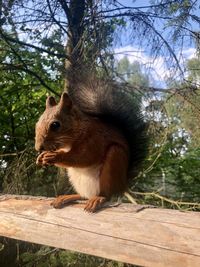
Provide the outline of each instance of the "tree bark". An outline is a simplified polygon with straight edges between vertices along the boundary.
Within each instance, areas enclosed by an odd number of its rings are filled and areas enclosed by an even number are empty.
[[[67,17],[68,21],[68,38],[65,50],[68,57],[65,61],[65,79],[64,90],[67,91],[74,84],[76,76],[76,71],[81,69],[83,62],[82,57],[83,59],[83,42],[84,24],[85,4],[85,0],[70,0],[69,7],[65,1],[66,0],[60,0],[60,3]]]

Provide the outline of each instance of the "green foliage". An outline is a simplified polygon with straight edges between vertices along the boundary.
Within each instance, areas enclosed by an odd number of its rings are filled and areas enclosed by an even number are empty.
[[[149,162],[147,165],[146,170],[136,182],[136,184],[140,191],[144,191],[158,193],[162,196],[181,202],[200,203],[199,171],[199,159],[200,155],[199,144],[200,137],[199,124],[200,107],[199,94],[199,89],[191,87],[191,84],[179,84],[179,89],[173,95],[166,99],[166,95],[162,97],[162,100],[152,101],[147,109],[148,114],[154,113],[153,123],[151,120],[151,126],[155,127],[156,138],[152,135],[154,142],[154,147],[150,153]],[[167,202],[161,203],[162,197],[155,202],[155,195],[151,194],[144,195],[144,197],[147,202],[161,205],[178,208],[175,203]],[[198,210],[197,206],[184,204],[183,209],[194,209]],[[191,71],[190,73],[190,79],[194,78]]]
[[[189,80],[194,81],[192,82],[197,82],[198,85],[200,81],[200,58],[193,58],[189,60],[188,60],[187,64],[189,75]]]
[[[48,266],[55,267],[98,267],[102,266],[107,267],[124,267],[133,266],[126,264],[112,261],[108,260],[104,260],[100,258],[96,257],[88,256],[83,254],[56,249],[52,249],[48,247],[41,247],[36,253],[28,252],[23,253],[20,257],[20,262],[27,267],[50,267]]]
[[[47,94],[52,91],[58,94],[62,87],[62,74],[60,70],[63,64],[51,56],[39,53],[30,48],[26,48],[17,44],[12,46],[1,39],[0,44],[0,81],[0,122],[1,126],[0,133],[1,166],[0,173],[0,189],[8,193],[54,195],[57,188],[55,180],[57,171],[55,170],[51,171],[38,169],[35,164],[36,153],[33,151],[34,145],[34,132],[35,124],[40,114],[43,112]],[[56,30],[52,35],[50,39],[44,38],[44,43],[50,42],[52,38],[59,41],[61,37]]]
[[[141,191],[158,192],[162,195],[166,196],[171,199],[185,201],[196,203],[200,202],[200,189],[197,185],[199,184],[200,180],[199,176],[200,168],[199,163],[200,149],[184,151],[187,143],[183,136],[175,138],[171,136],[162,148],[161,154],[151,171],[150,171],[142,178],[138,182],[137,186],[140,187]]]
[[[123,78],[125,80],[132,85],[137,86],[144,87],[148,87],[149,83],[149,79],[148,75],[145,74],[143,70],[142,72],[141,64],[139,62],[135,61],[132,63],[131,64],[129,60],[126,56],[122,58],[117,64],[116,70],[119,76]]]
[[[188,82],[178,83],[178,88],[181,88],[166,102],[166,107],[170,116],[171,116],[176,123],[177,127],[185,129],[190,137],[190,142],[188,142],[187,146],[197,148],[200,144],[200,127],[199,123],[200,113],[200,89],[199,85],[200,77],[200,60],[197,58],[193,58],[188,60],[187,64],[188,68]]]
[[[188,92],[190,90],[184,91],[184,90],[179,94],[178,94],[171,98],[169,102],[168,103],[168,109],[170,114],[178,114],[175,116],[179,126],[187,131],[191,139],[189,143],[188,142],[188,146],[191,146],[198,147],[200,143],[200,128],[199,124],[200,108],[199,102],[200,98],[200,91],[199,89],[194,91]]]

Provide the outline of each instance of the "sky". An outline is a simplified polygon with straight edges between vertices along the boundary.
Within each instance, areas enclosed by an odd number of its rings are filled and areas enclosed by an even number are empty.
[[[146,46],[144,47],[141,45],[139,46],[130,42],[130,38],[129,38],[125,38],[131,34],[126,31],[120,35],[120,40],[121,44],[116,46],[114,50],[115,50],[115,59],[119,60],[125,56],[127,56],[130,62],[138,61],[142,64],[144,72],[150,73],[153,78],[152,82],[152,86],[162,87],[163,88],[167,86],[166,81],[169,77],[173,77],[180,80],[180,75],[179,71],[176,71],[176,75],[174,68],[170,68],[169,60],[166,56],[160,54],[156,58],[148,51]],[[196,56],[195,53],[196,53],[195,44],[190,42],[192,41],[186,38],[185,37],[185,42],[182,43],[182,47],[178,46],[175,49],[175,54],[179,61],[180,66],[184,69],[185,67],[185,63],[190,59]],[[136,7],[148,6],[150,1],[142,0],[135,1],[129,0],[123,0],[117,2],[127,6]],[[194,22],[190,21],[191,26],[192,30],[199,30],[199,25],[195,24]],[[200,16],[200,8],[195,11],[195,16]],[[200,7],[200,0],[198,0],[196,5]],[[169,31],[165,31],[165,35],[169,35]],[[158,30],[162,31],[161,29],[165,24],[159,26],[162,27]]]
[[[167,59],[163,56],[159,56],[155,58],[150,55],[144,51],[140,50],[142,49],[134,46],[128,45],[127,46],[123,46],[115,49],[115,57],[118,61],[124,57],[125,56],[126,56],[132,64],[135,60],[136,61],[140,62],[143,67],[144,72],[148,74],[153,78],[152,83],[151,85],[154,86],[164,88],[167,86],[166,83],[167,79],[171,77],[173,74],[172,75],[173,70],[169,69],[167,66],[165,60]],[[182,49],[183,58],[181,64],[183,66],[187,60],[191,59],[191,58],[195,57],[196,49],[193,47],[190,48],[186,47]]]

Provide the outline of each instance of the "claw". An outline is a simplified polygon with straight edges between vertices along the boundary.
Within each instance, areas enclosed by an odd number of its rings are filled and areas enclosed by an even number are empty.
[[[86,211],[92,213],[96,212],[97,210],[101,208],[102,204],[106,201],[106,198],[104,197],[97,196],[95,197],[94,197],[88,200],[84,209]]]
[[[74,201],[82,199],[81,198],[81,196],[77,194],[73,194],[75,195],[61,195],[57,197],[54,201],[50,203],[50,205],[57,209],[59,209],[63,207],[67,204]]]

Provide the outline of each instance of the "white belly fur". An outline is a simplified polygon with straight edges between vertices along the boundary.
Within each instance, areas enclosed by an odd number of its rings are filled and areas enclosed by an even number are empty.
[[[68,168],[68,173],[69,179],[77,193],[78,193],[83,197],[88,199],[95,196],[98,196],[100,192],[100,186],[99,177],[101,165],[98,166],[93,166],[85,168],[71,168],[73,167]]]

